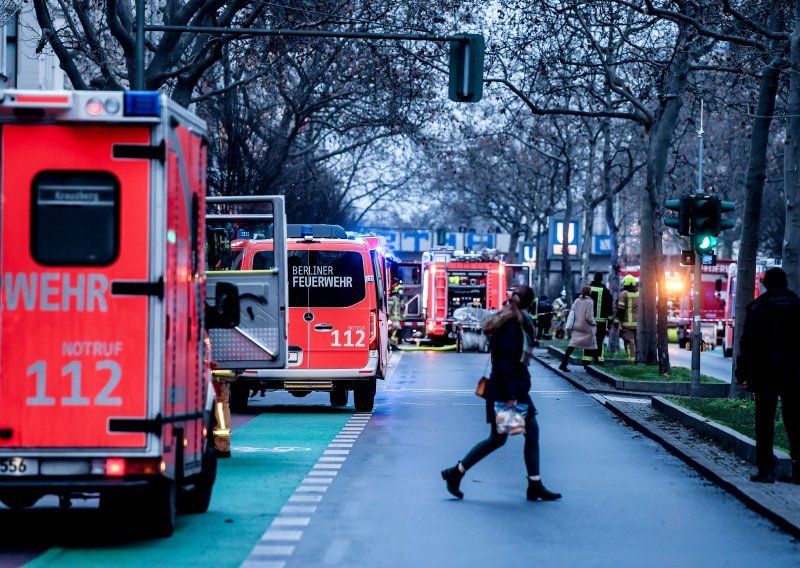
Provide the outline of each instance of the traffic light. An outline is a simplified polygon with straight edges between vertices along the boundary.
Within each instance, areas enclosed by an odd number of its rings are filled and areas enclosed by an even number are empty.
[[[444,227],[440,227],[436,229],[436,246],[445,246],[447,243],[447,234],[448,230]]]
[[[666,200],[665,205],[668,210],[677,211],[679,215],[676,217],[672,216],[663,218],[666,226],[678,229],[679,235],[686,236],[690,235],[690,222],[692,199],[686,196],[679,199]]]
[[[735,210],[735,203],[727,201],[720,201],[720,213],[731,212]],[[733,228],[735,224],[734,220],[728,219],[724,219],[720,218],[720,230],[725,230]]]
[[[698,196],[696,195],[692,197],[691,212],[691,234],[695,235],[696,242],[700,242],[701,238],[707,236],[713,237],[718,235],[720,231],[721,209],[719,198],[708,196]],[[700,250],[708,250],[706,249],[697,249]]]
[[[460,34],[456,37],[461,37],[465,39],[450,42],[449,76],[449,99],[455,102],[478,102],[482,99],[483,85],[484,39],[481,34]]]
[[[711,251],[716,245],[718,241],[716,237],[709,234],[699,234],[694,236],[694,240],[695,250],[702,253]]]

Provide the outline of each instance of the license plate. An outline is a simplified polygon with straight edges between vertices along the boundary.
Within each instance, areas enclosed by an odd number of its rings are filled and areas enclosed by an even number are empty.
[[[0,476],[17,476],[38,475],[38,462],[36,459],[22,458],[16,457],[14,458],[0,458]]]

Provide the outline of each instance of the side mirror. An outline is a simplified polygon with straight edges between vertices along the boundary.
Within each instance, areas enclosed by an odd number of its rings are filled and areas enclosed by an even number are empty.
[[[205,312],[205,325],[207,329],[212,329],[216,328],[227,329],[234,328],[240,324],[240,308],[238,287],[234,284],[229,282],[217,282],[214,295],[214,306],[210,305],[206,301]]]

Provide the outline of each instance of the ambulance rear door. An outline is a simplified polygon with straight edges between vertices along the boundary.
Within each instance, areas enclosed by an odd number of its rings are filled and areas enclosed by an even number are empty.
[[[369,253],[366,244],[357,249],[352,240],[343,245],[328,241],[311,244],[307,258],[308,264],[302,276],[298,277],[299,285],[308,289],[308,310],[304,316],[309,325],[309,349],[306,355],[310,369],[358,369],[368,366],[371,344],[377,344],[378,322],[374,296],[369,295],[367,283],[369,276],[371,287],[375,285]]]
[[[2,271],[2,312],[0,352],[0,454],[24,456],[34,453],[66,455],[65,447],[80,453],[114,448],[115,454],[146,450],[147,434],[139,432],[116,432],[108,426],[113,419],[146,420],[151,377],[150,302],[159,302],[150,272],[151,160],[118,157],[120,148],[148,148],[151,143],[152,124],[94,124],[90,122],[10,122],[0,125],[0,186],[3,192],[0,213],[0,267]],[[27,467],[32,476],[38,473],[35,457]],[[65,108],[74,99],[65,95]]]
[[[287,266],[285,210],[283,196],[230,196],[226,197],[208,197],[206,201],[207,263],[207,301],[211,306],[215,305],[216,282],[230,282],[238,286],[240,306],[240,324],[234,329],[209,329],[212,348],[212,358],[220,369],[247,369],[251,370],[285,368],[287,363]],[[253,239],[273,239],[274,265],[257,270],[240,270],[242,253],[236,245],[242,241]]]

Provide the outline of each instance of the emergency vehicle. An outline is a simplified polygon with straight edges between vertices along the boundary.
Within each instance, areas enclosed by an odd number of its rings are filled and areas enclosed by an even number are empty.
[[[434,249],[423,254],[422,269],[422,286],[423,310],[425,321],[425,340],[435,346],[449,344],[458,345],[458,323],[454,316],[455,310],[462,307],[468,307],[491,311],[500,310],[507,297],[507,285],[506,266],[502,254],[489,249],[479,253],[466,253],[448,248]]]
[[[728,267],[727,294],[727,303],[725,309],[725,316],[726,324],[724,332],[723,353],[725,357],[732,357],[734,345],[736,289],[738,264],[733,261]],[[756,278],[754,292],[754,299],[759,297],[763,290],[761,282],[765,272],[771,268],[780,267],[781,263],[780,259],[757,259],[756,264]]]
[[[270,390],[286,390],[295,396],[302,397],[314,391],[329,392],[332,406],[347,406],[350,391],[354,391],[354,404],[357,412],[370,412],[373,408],[377,380],[385,377],[389,351],[388,329],[386,322],[386,288],[377,250],[361,238],[348,239],[342,227],[326,225],[289,225],[287,245],[288,279],[288,365],[286,369],[245,371],[233,387],[232,399],[237,407],[245,406],[251,393],[265,393]],[[269,263],[275,246],[271,240],[254,239],[246,242],[241,263],[242,271],[252,270]]]
[[[75,497],[99,496],[101,509],[156,536],[169,536],[174,530],[176,512],[201,512],[207,510],[216,473],[216,460],[210,438],[213,397],[209,397],[210,361],[204,328],[236,326],[240,317],[236,286],[224,281],[209,289],[213,307],[206,306],[205,249],[203,226],[206,158],[205,123],[158,92],[129,92],[0,90],[0,265],[2,272],[0,339],[0,501],[13,508],[29,507],[45,494],[59,495],[64,507]]]

